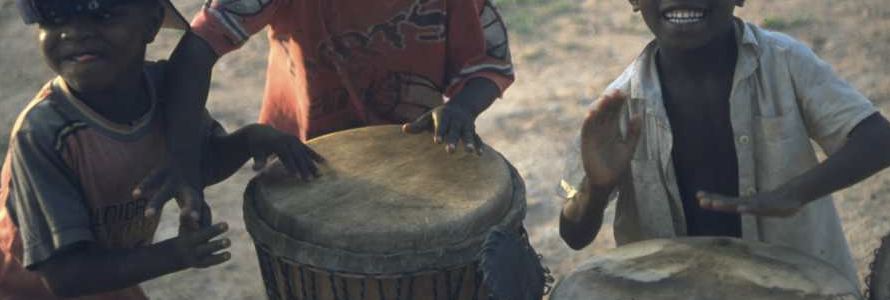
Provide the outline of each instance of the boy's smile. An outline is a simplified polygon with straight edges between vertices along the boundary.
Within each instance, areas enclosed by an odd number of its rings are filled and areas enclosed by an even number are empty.
[[[662,15],[669,23],[677,25],[684,25],[701,24],[704,19],[706,14],[706,10],[702,8],[688,7],[673,7],[665,10]]]
[[[680,49],[692,49],[702,47],[717,36],[728,32],[732,24],[734,7],[743,4],[742,0],[630,0],[634,7],[640,10],[647,25],[656,37],[661,46]]]
[[[90,45],[86,43],[69,42],[60,44],[59,49],[54,56],[56,60],[60,60],[59,64],[60,74],[78,78],[88,76],[97,76],[94,74],[109,73],[115,73],[112,66],[102,47]]]

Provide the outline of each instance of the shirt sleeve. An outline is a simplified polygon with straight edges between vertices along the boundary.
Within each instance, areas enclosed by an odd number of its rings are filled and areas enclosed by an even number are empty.
[[[291,2],[286,0],[208,0],[207,4],[201,9],[192,21],[191,26],[194,33],[209,43],[216,53],[220,56],[239,48],[253,35],[269,25],[276,17],[276,13]]]
[[[816,56],[809,48],[802,44],[796,43],[790,47],[788,61],[795,90],[807,129],[811,137],[828,153],[834,153],[845,143],[850,132],[863,120],[878,111],[871,102],[848,83],[838,77],[831,66]]]
[[[36,265],[47,260],[60,250],[78,242],[95,240],[90,227],[89,214],[77,183],[54,145],[55,139],[50,133],[42,134],[31,131],[19,131],[12,141],[10,154],[11,164],[11,196],[8,204],[21,235],[23,250],[22,260],[24,267],[31,269]]]
[[[447,58],[448,62],[447,73],[449,80],[449,85],[446,89],[445,94],[450,97],[456,94],[465,84],[468,80],[479,77],[486,78],[494,82],[502,93],[512,84],[514,77],[511,55],[509,47],[506,27],[500,15],[490,0],[461,0],[448,2],[448,8]]]

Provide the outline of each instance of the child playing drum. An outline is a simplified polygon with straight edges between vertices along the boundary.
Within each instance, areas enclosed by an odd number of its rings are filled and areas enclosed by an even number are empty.
[[[383,1],[327,0],[296,1],[276,0],[261,1],[236,0],[232,1],[209,1],[191,24],[194,32],[186,35],[171,58],[173,68],[168,70],[170,82],[178,88],[171,89],[168,126],[174,129],[169,137],[171,151],[185,180],[198,182],[193,161],[200,161],[194,145],[195,130],[194,121],[205,105],[211,70],[218,57],[237,49],[251,36],[269,26],[270,49],[265,94],[259,121],[306,140],[326,133],[368,125],[411,123],[404,126],[404,131],[410,133],[433,130],[435,143],[446,143],[446,151],[453,152],[461,140],[469,151],[481,151],[481,141],[475,132],[475,119],[513,82],[513,71],[504,23],[490,0],[405,0]],[[315,175],[315,165],[299,165],[297,175],[307,180]],[[259,159],[257,168],[265,163]],[[443,104],[445,96],[451,99]]]
[[[589,244],[597,235],[610,194],[618,191],[614,236],[619,245],[640,240],[681,236],[732,236],[788,246],[831,263],[855,283],[859,280],[830,194],[857,182],[890,165],[890,124],[865,97],[841,79],[807,47],[784,34],[767,31],[732,16],[735,6],[743,6],[744,0],[630,0],[656,37],[630,67],[609,87],[610,91],[595,101],[583,125],[579,146],[573,155],[581,157],[563,183],[567,199],[561,215],[560,232],[566,243],[577,250]],[[829,156],[825,161],[818,162],[809,140],[814,139]]]
[[[206,268],[229,260],[229,239],[215,239],[228,229],[224,223],[193,231],[184,226],[177,237],[157,243],[152,241],[160,216],[145,217],[146,199],[132,199],[130,192],[151,170],[167,161],[163,111],[164,101],[156,95],[163,94],[162,75],[167,64],[144,62],[146,47],[155,37],[165,20],[178,16],[170,2],[154,0],[20,0],[16,3],[27,23],[39,23],[39,44],[46,62],[59,77],[47,83],[19,117],[13,129],[0,183],[0,299],[49,299],[84,296],[88,299],[145,299],[138,283],[160,276],[189,268]],[[299,150],[309,150],[294,136],[285,134],[265,125],[249,125],[229,135],[205,112],[195,126],[200,127],[203,153],[202,185],[215,183],[231,175],[250,157],[272,153],[289,160],[307,159]],[[188,25],[180,17],[182,28]]]

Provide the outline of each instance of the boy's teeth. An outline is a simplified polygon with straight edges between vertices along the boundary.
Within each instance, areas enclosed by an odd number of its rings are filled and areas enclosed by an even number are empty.
[[[664,16],[672,23],[684,24],[697,22],[702,20],[705,11],[697,10],[682,9],[672,10],[673,11],[666,12]]]

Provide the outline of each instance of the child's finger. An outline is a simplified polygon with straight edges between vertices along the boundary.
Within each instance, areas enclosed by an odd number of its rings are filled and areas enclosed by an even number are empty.
[[[639,115],[635,115],[631,117],[628,126],[628,130],[627,135],[624,140],[626,145],[628,145],[627,155],[633,155],[637,145],[641,136],[642,126],[642,117]]]
[[[292,157],[290,158],[294,163],[296,167],[296,170],[301,178],[303,180],[307,181],[311,179],[311,173],[309,165],[306,163],[305,154],[302,150],[298,141],[294,140],[288,143],[289,152]]]
[[[168,181],[170,174],[170,169],[165,167],[154,170],[146,177],[138,185],[132,192],[133,199],[146,199],[150,198],[154,191],[160,188]]]
[[[202,228],[209,227],[212,223],[212,213],[210,207],[207,203],[202,201],[203,205],[202,205],[199,224],[200,228]]]
[[[475,135],[475,131],[473,126],[464,126],[462,133],[462,139],[464,143],[466,152],[476,154]]]
[[[484,143],[479,135],[474,133],[474,137],[476,149],[476,153],[481,156],[483,152],[484,147]]]
[[[194,230],[201,228],[201,214],[203,211],[204,201],[202,195],[197,191],[187,187],[185,190],[181,190],[177,196],[181,198],[180,217],[180,226],[184,225],[187,229]]]
[[[451,122],[452,127],[447,129],[447,134],[445,138],[446,148],[447,153],[453,153],[457,146],[459,142],[462,133],[459,129],[454,126],[456,122]]]
[[[323,163],[327,160],[310,147],[309,146],[304,144],[303,146],[304,148],[307,152],[312,160],[319,163]]]
[[[295,139],[291,145],[292,152],[295,156],[294,159],[298,166],[302,175],[304,180],[310,180],[316,175],[314,175],[317,171],[307,151],[308,147],[305,147],[299,140]]]
[[[191,241],[198,243],[203,243],[212,239],[220,235],[228,230],[228,225],[226,222],[222,222],[209,227],[198,230],[192,237]]]
[[[738,212],[738,207],[741,205],[745,205],[747,201],[743,199],[727,197],[725,196],[703,192],[699,192],[695,195],[699,202],[699,205],[703,208],[717,211],[728,212]]]
[[[403,124],[402,129],[403,133],[414,134],[426,131],[433,129],[432,110],[422,115],[416,119],[412,123]]]
[[[299,167],[295,161],[294,156],[291,151],[290,142],[285,142],[278,146],[278,149],[274,152],[279,153],[277,156],[279,161],[283,164],[290,174],[299,174]]]
[[[167,180],[161,187],[158,191],[151,192],[151,196],[146,204],[146,207],[144,213],[144,217],[152,217],[161,211],[164,205],[170,200],[174,197],[174,182],[171,180]],[[141,195],[145,195],[144,191]]]
[[[230,260],[231,256],[230,252],[225,252],[214,255],[208,256],[197,261],[194,266],[196,268],[206,268],[220,264]]]
[[[447,129],[450,124],[450,120],[449,120],[444,116],[436,117],[438,116],[433,116],[434,139],[434,143],[441,144],[444,142],[447,133]]]
[[[617,118],[625,101],[625,97],[617,89],[600,98],[594,109],[597,113],[597,117],[605,121]]]
[[[231,241],[226,238],[217,240],[213,240],[207,243],[198,245],[195,249],[194,252],[195,257],[202,257],[207,256],[230,247]]]
[[[313,160],[312,155],[310,151],[312,151],[311,149],[305,146],[303,146],[304,150],[304,154],[301,157],[302,161],[303,159],[306,165],[307,165],[312,176],[316,178],[320,176],[318,166],[316,165],[316,161]]]

